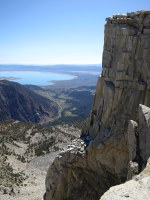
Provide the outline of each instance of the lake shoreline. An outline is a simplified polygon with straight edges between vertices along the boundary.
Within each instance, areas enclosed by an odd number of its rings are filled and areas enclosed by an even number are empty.
[[[47,70],[0,70],[0,72],[3,72],[3,75],[4,76],[0,77],[0,80],[2,80],[15,81],[21,84],[29,85],[31,84],[39,86],[43,86],[54,85],[56,81],[57,82],[60,81],[65,81],[69,80],[78,79],[78,76],[67,73],[65,73]],[[4,73],[8,74],[6,73],[10,73],[12,72],[16,73],[25,72],[30,72],[34,74],[34,76],[38,75],[33,73],[41,73],[40,79],[42,75],[44,76],[48,76],[48,72],[50,74],[51,78],[47,77],[46,77],[47,79],[44,85],[43,83],[42,82],[42,81],[40,82],[43,84],[36,83],[37,84],[30,83],[30,80],[29,83],[24,82],[23,84],[22,80],[23,82],[23,78],[18,75],[16,76],[18,77],[14,76],[8,76],[4,74]],[[56,77],[56,79],[54,78],[53,77],[54,74]],[[22,76],[22,74],[19,75]],[[51,79],[52,77],[52,81]],[[61,77],[62,76],[64,77]],[[45,79],[44,80],[45,82]],[[51,80],[48,80],[49,79]],[[19,80],[21,81],[18,81]]]

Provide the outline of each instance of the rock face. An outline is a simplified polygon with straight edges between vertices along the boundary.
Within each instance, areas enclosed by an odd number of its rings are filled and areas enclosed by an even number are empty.
[[[0,84],[0,121],[13,119],[14,120],[34,122],[38,123],[40,122],[49,121],[56,117],[58,113],[58,108],[57,104],[52,101],[37,94],[31,91],[24,86],[20,84],[17,83],[4,80],[2,81],[1,79]]]
[[[138,171],[138,172],[142,171],[145,167],[148,159],[150,155],[150,108],[147,107],[143,105],[139,105],[138,116],[138,123],[132,120],[129,122],[128,131],[128,139],[129,157],[129,162],[130,162],[129,166],[128,177],[129,179],[132,178],[132,168],[131,171],[131,175],[130,172],[130,163],[133,167],[133,162],[139,164],[137,165]]]
[[[150,107],[150,20],[150,11],[142,11],[134,13],[129,13],[126,15],[115,15],[111,18],[106,18],[104,49],[103,54],[102,73],[98,80],[97,85],[96,92],[91,113],[84,129],[83,128],[82,137],[86,144],[85,152],[80,148],[68,151],[61,156],[55,159],[53,164],[48,171],[46,181],[46,189],[45,200],[73,200],[77,199],[96,200],[106,191],[112,186],[126,181],[128,174],[128,164],[130,159],[134,161],[134,157],[137,158],[138,146],[142,151],[138,165],[141,168],[137,170],[142,170],[142,166],[144,165],[149,153],[149,149],[147,144],[143,146],[143,142],[149,138],[149,134],[147,134],[148,127],[145,131],[140,133],[138,142],[134,133],[138,124],[135,121],[128,126],[131,119],[138,122],[140,117],[141,128],[143,123],[147,120],[145,113],[144,107],[139,107],[139,103]],[[138,109],[143,110],[138,118]],[[131,138],[130,144],[128,144],[128,138]],[[129,130],[131,130],[129,135]]]
[[[125,183],[118,186],[115,186],[109,189],[100,199],[101,200],[127,200],[125,199],[132,200],[140,200],[142,199],[149,200],[150,194],[149,185],[150,187],[150,158],[147,163],[147,165],[145,169],[139,175],[134,177],[133,180],[131,180]]]
[[[131,120],[129,123],[128,130],[128,140],[129,158],[128,177],[128,179],[130,179],[135,175],[142,171],[146,166],[147,161],[150,155],[150,108],[147,107],[143,105],[139,105],[138,116],[138,123],[135,122]]]

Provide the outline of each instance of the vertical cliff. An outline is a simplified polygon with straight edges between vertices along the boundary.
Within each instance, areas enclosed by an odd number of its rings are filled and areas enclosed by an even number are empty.
[[[95,137],[101,129],[109,128],[112,130],[119,126],[123,127],[122,133],[124,131],[124,127],[126,127],[126,123],[128,119],[135,119],[137,116],[138,104],[141,103],[147,106],[150,102],[150,14],[148,10],[144,12],[130,13],[126,15],[115,15],[111,18],[106,18],[105,33],[104,45],[103,58],[103,67],[102,74],[98,81],[96,93],[89,124],[88,129],[90,132],[91,137]]]
[[[115,15],[111,18],[106,19],[104,44],[103,59],[102,67],[103,67],[102,73],[98,80],[95,96],[91,113],[87,122],[87,124],[82,133],[82,137],[87,146],[84,151],[83,142],[78,139],[76,148],[73,148],[56,158],[48,171],[46,181],[46,190],[45,199],[48,200],[70,200],[79,199],[94,200],[99,199],[101,195],[113,185],[119,184],[127,180],[129,156],[128,135],[127,131],[128,129],[129,120],[134,120],[138,122],[138,112],[139,104],[150,106],[150,11],[139,11],[141,12],[129,13],[126,15]],[[140,159],[141,167],[146,160]]]

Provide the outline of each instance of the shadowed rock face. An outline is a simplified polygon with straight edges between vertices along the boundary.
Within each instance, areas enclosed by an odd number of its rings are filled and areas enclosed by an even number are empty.
[[[101,198],[101,200],[110,200],[108,199],[116,200],[123,199],[123,200],[127,198],[130,200],[136,199],[137,200],[146,199],[144,200],[149,200],[150,194],[149,186],[150,180],[150,157],[149,159],[150,153],[150,108],[147,107],[143,105],[139,105],[138,118],[138,123],[137,123],[132,120],[130,122],[128,128],[128,137],[129,157],[129,161],[128,176],[128,180],[131,180],[125,183],[118,186],[115,186],[109,189]],[[143,170],[138,176],[137,174],[142,170]]]
[[[26,121],[35,122],[37,123],[51,120],[57,116],[58,111],[57,104],[31,91],[25,87],[17,83],[12,82],[3,80],[4,81],[0,81],[0,121],[14,119],[12,120]]]
[[[139,175],[134,178],[134,179],[127,182],[118,186],[115,186],[109,189],[101,198],[101,200],[127,200],[125,199],[132,200],[140,200],[142,199],[149,200],[150,194],[149,186],[150,178],[150,160],[149,158],[147,165],[147,166],[143,172]]]
[[[111,18],[106,19],[104,44],[103,59],[102,67],[103,66],[102,73],[98,80],[97,85],[96,92],[91,113],[85,127],[82,132],[82,136],[86,142],[88,137],[88,145],[85,151],[82,150],[81,140],[78,145],[78,150],[70,150],[54,160],[53,164],[48,171],[46,181],[46,192],[45,199],[48,200],[73,200],[78,199],[95,200],[99,199],[102,194],[112,186],[123,182],[127,179],[129,158],[128,137],[127,131],[129,122],[130,119],[138,121],[138,110],[139,104],[150,106],[150,22],[150,11],[140,11],[142,12],[130,13],[126,15],[115,15]]]

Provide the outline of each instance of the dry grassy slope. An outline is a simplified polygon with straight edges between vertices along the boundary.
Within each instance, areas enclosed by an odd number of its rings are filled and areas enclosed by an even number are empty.
[[[37,200],[41,199],[44,192],[44,183],[47,169],[59,152],[67,149],[67,145],[78,136],[80,135],[80,130],[72,126],[67,125],[51,127],[44,127],[40,125],[30,123],[26,123],[15,121],[6,121],[0,123],[0,180],[0,200],[13,199],[22,200],[27,199],[29,195],[31,200]]]

